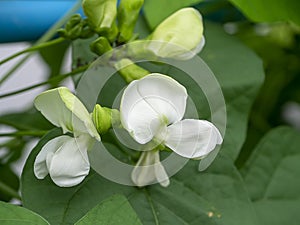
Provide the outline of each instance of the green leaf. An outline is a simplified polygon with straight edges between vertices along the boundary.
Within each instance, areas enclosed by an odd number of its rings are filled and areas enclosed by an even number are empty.
[[[3,202],[0,201],[0,216],[1,214],[0,220],[0,224],[3,225],[49,225],[49,223],[40,216],[29,210],[18,206]]]
[[[8,201],[15,197],[13,194],[18,192],[19,186],[19,179],[17,176],[11,169],[8,165],[4,165],[0,164],[0,183],[4,184],[3,185],[1,185],[0,190],[0,200],[4,201]],[[11,193],[10,190],[7,190],[6,187],[14,191],[14,193]],[[1,187],[4,185],[5,187],[3,188]]]
[[[284,224],[295,225],[299,224],[300,218],[299,212],[300,210],[300,180],[299,182],[300,170],[299,164],[300,158],[300,153],[299,151],[300,141],[299,137],[300,133],[288,127],[279,127],[271,131],[260,141],[251,157],[247,162],[242,171],[243,176],[251,197],[254,203],[259,219],[262,221],[261,224],[268,225],[280,225]]]
[[[24,206],[40,214],[49,220],[53,224],[73,224],[83,216],[91,209],[107,198],[117,193],[125,195],[141,220],[143,224],[147,225],[162,224],[181,224],[230,225],[256,225],[256,218],[239,174],[233,164],[232,160],[226,156],[220,155],[211,167],[204,173],[199,173],[197,169],[198,161],[190,161],[183,170],[171,179],[171,183],[168,188],[164,188],[159,185],[154,185],[144,188],[139,188],[121,185],[109,181],[92,171],[88,177],[79,185],[71,188],[62,188],[55,186],[48,176],[43,180],[37,180],[33,173],[33,163],[37,154],[45,143],[50,139],[60,134],[56,129],[43,138],[31,153],[26,163],[22,176],[22,194]]]
[[[11,113],[3,115],[0,116],[0,123],[6,125],[11,126],[19,130],[48,130],[53,128],[53,125],[42,116],[42,114],[33,108],[27,111],[19,113]]]
[[[241,10],[245,15],[251,19],[256,22],[263,22],[286,21],[291,21],[300,24],[300,15],[298,10],[300,7],[300,1],[296,0],[288,0],[284,1],[280,0],[263,0],[265,1],[257,0],[250,0],[252,1],[244,0],[230,0],[233,4]]]
[[[127,200],[125,196],[121,195],[114,195],[104,200],[88,212],[85,216],[75,223],[75,225],[114,225],[118,224],[127,225],[142,225],[138,217]]]
[[[51,77],[59,75],[61,72],[62,65],[64,60],[65,54],[70,44],[70,42],[69,41],[65,41],[52,46],[42,49],[40,49],[39,52],[45,62],[48,66],[50,70],[49,77]]]
[[[173,13],[181,8],[189,6],[194,5],[203,1],[205,0],[171,0],[173,1],[167,0],[145,0],[143,11],[147,21],[151,29],[155,27],[166,18]]]
[[[203,51],[199,55],[212,70],[220,85],[226,101],[227,121],[227,127],[223,145],[221,150],[227,153],[232,159],[236,159],[244,141],[245,141],[249,112],[256,96],[264,80],[264,72],[262,62],[252,50],[248,48],[235,38],[226,34],[220,26],[210,23],[205,23],[205,32],[206,44]]]

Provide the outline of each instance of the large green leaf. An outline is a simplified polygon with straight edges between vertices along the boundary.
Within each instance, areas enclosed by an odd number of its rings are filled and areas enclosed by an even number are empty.
[[[14,205],[7,203],[1,202],[0,200],[0,224],[3,225],[49,225],[49,223],[40,216],[33,212],[25,208]]]
[[[109,181],[92,171],[88,177],[78,186],[70,188],[62,188],[55,186],[48,176],[43,180],[37,180],[33,173],[33,163],[36,156],[40,149],[48,140],[62,133],[57,129],[47,135],[42,139],[31,153],[26,163],[22,176],[22,194],[24,206],[44,216],[52,224],[72,224],[77,221],[83,216],[92,208],[107,198],[117,193],[125,195],[136,212],[143,224],[147,225],[162,224],[190,224],[221,225],[257,225],[256,218],[239,174],[230,158],[221,154],[211,167],[205,173],[199,173],[197,169],[198,161],[192,161],[178,174],[171,179],[171,183],[168,188],[164,188],[159,185],[155,185],[145,188],[139,188],[120,185]],[[110,145],[112,149],[114,145]]]
[[[256,56],[254,52],[242,44],[235,38],[226,34],[220,26],[209,23],[205,23],[205,29],[206,45],[203,50],[199,55],[208,65],[216,77],[222,89],[226,101],[227,119],[227,127],[223,145],[223,149],[232,159],[236,159],[243,143],[245,139],[249,113],[254,100],[264,80],[264,72],[261,60]]]
[[[299,152],[300,141],[299,137],[300,133],[288,127],[281,127],[273,130],[266,135],[261,141],[256,148],[255,151],[242,170],[243,175],[260,220],[261,220],[263,225],[280,225],[285,224],[294,225],[298,225],[300,220],[299,210],[300,212],[300,183],[299,179],[300,173],[300,168],[299,164],[300,158],[300,150]]]
[[[245,15],[254,21],[258,22],[262,22],[285,21],[292,21],[300,25],[300,16],[299,11],[300,5],[300,1],[296,0],[284,0],[286,1],[278,0],[250,0],[252,1],[246,0],[230,0],[233,4],[237,6]]]
[[[205,0],[152,0],[145,0],[143,11],[149,25],[152,29],[155,27],[162,21],[170,15],[179,9],[185,7],[197,4],[198,3],[203,1]]]
[[[125,196],[121,195],[114,195],[106,199],[89,211],[85,216],[75,223],[75,225],[114,225],[118,224],[127,225],[142,225],[138,217],[132,208]]]

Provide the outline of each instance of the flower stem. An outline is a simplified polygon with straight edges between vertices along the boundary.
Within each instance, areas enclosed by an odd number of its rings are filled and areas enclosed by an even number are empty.
[[[47,42],[46,42],[36,45],[35,45],[24,50],[18,52],[8,57],[1,61],[0,60],[0,65],[1,65],[12,59],[25,53],[27,53],[39,50],[50,46],[53,45],[63,42],[65,39],[61,37],[58,38]]]
[[[64,74],[58,75],[48,80],[31,86],[15,91],[11,92],[1,95],[0,94],[0,99],[3,98],[8,97],[13,95],[22,93],[38,87],[52,83],[60,82],[61,81],[70,76],[72,76],[84,71],[89,67],[89,64],[82,66],[68,73]]]
[[[37,131],[31,130],[27,130],[29,131],[20,131],[8,133],[0,133],[0,137],[10,137],[27,136],[40,137],[46,134],[49,131],[43,130],[35,130]]]
[[[21,200],[21,198],[17,192],[13,189],[4,183],[0,181],[0,190],[10,196],[17,199]]]

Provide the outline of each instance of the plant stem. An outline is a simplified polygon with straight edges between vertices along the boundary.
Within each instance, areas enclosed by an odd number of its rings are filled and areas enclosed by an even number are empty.
[[[16,198],[17,199],[21,200],[21,198],[17,192],[13,189],[4,183],[0,181],[0,190],[5,193],[12,197]]]
[[[61,37],[58,38],[47,42],[46,42],[36,45],[33,46],[21,51],[14,54],[8,57],[1,61],[0,60],[0,65],[1,65],[10,60],[25,53],[27,53],[39,50],[50,46],[53,45],[63,42],[65,39]]]
[[[44,130],[40,130],[34,131],[35,130],[31,130],[27,131],[20,131],[9,133],[0,133],[0,137],[10,137],[27,136],[40,137],[46,134],[49,131]]]
[[[89,66],[89,64],[82,66],[68,73],[64,74],[58,75],[48,80],[31,86],[15,91],[11,92],[1,95],[0,94],[0,99],[6,97],[21,93],[38,87],[52,83],[59,82],[68,77],[71,76],[75,75],[86,70]]]

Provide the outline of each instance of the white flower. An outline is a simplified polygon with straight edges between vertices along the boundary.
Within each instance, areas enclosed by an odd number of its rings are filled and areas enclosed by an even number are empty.
[[[151,51],[156,55],[162,57],[173,58],[182,60],[186,60],[192,58],[201,51],[205,43],[205,40],[203,34],[203,28],[202,17],[200,13],[196,9],[192,8],[184,8],[177,11],[171,15],[158,25],[151,35],[147,38],[154,42],[150,42],[147,48]]]
[[[120,109],[121,121],[123,126],[132,136],[138,143],[143,144],[150,142],[152,140],[160,144],[163,144],[171,149],[177,154],[187,158],[200,158],[204,157],[208,154],[215,148],[217,144],[221,144],[223,140],[221,135],[216,127],[208,121],[203,120],[187,119],[182,120],[186,109],[187,92],[184,86],[183,86],[173,79],[165,75],[155,73],[138,80],[131,82],[125,90],[122,97]]]
[[[163,166],[160,161],[159,152],[158,150],[154,150],[150,151],[143,151],[135,167],[132,172],[131,177],[133,181],[136,185],[140,187],[152,184],[152,183],[159,182],[163,187],[167,187],[169,184],[169,179],[167,174]]]
[[[35,176],[39,179],[43,179],[48,173],[55,184],[62,187],[70,187],[78,184],[88,175],[90,168],[87,151],[96,140],[100,141],[100,137],[93,123],[90,115],[82,102],[65,87],[58,88],[46,91],[37,96],[34,103],[36,108],[53,124],[58,127],[62,127],[63,133],[72,132],[74,137],[66,135],[59,136],[51,140],[45,144],[37,156],[34,163],[34,170]]]

